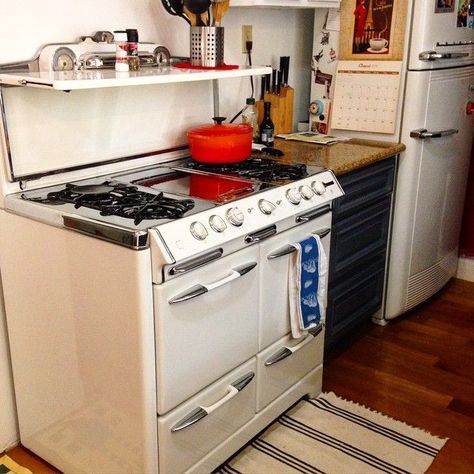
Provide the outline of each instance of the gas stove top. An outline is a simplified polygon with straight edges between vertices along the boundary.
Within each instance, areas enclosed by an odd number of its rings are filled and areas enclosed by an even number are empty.
[[[237,242],[241,246],[249,242],[252,233],[266,227],[276,232],[310,219],[306,214],[322,206],[330,207],[331,200],[343,193],[332,171],[301,164],[287,164],[278,160],[252,158],[241,163],[215,166],[203,165],[188,159],[178,160],[132,171],[8,195],[5,200],[6,208],[12,212],[83,232],[133,248],[148,247],[148,233],[156,231],[176,261],[213,248],[226,246],[228,242]]]

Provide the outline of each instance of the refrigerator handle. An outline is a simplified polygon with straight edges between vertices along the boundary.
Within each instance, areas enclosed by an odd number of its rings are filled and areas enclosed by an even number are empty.
[[[435,51],[426,51],[419,54],[419,60],[424,61],[432,61],[442,59],[452,59],[465,57],[469,56],[469,53],[457,52],[444,53],[440,53]]]
[[[432,132],[427,130],[428,129],[418,129],[416,130],[412,130],[410,133],[410,137],[415,138],[422,139],[431,138],[435,138],[452,135],[458,133],[458,129],[449,129],[440,131],[436,131]]]

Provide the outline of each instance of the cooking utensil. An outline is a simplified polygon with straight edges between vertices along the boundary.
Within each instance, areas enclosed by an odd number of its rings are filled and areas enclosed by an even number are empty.
[[[216,176],[217,175],[193,174],[190,175],[190,195],[194,197],[199,197],[203,199],[211,200],[219,202],[223,202],[243,196],[252,192],[253,188],[252,183],[247,180],[238,179],[238,175],[231,175],[231,178]]]
[[[197,18],[196,26],[206,26],[205,20],[200,15],[207,13],[207,11],[211,5],[211,0],[183,0],[184,5],[190,12],[195,14]]]
[[[229,0],[212,0],[212,7],[211,5],[213,21],[212,22],[213,26],[220,26],[223,17],[227,11],[229,7]]]
[[[174,16],[178,16],[184,19],[187,23],[191,25],[191,22],[189,18],[185,13],[183,9],[183,7],[182,0],[162,0],[162,4],[167,12],[170,14]]]
[[[222,124],[225,118],[221,117],[214,117],[215,124],[203,125],[192,129],[187,132],[188,143],[191,156],[194,160],[204,163],[232,163],[242,161],[250,157],[252,145],[252,136],[253,130],[250,124]]]

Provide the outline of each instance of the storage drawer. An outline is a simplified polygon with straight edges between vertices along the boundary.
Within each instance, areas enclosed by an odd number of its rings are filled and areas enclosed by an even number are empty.
[[[323,362],[324,340],[324,330],[321,325],[319,328],[315,328],[314,334],[308,334],[305,338],[294,339],[289,335],[281,339],[257,355],[257,411],[261,410],[306,374]]]
[[[375,164],[355,171],[339,177],[339,181],[346,194],[335,200],[333,210],[333,219],[336,220],[345,215],[367,205],[381,197],[391,193],[393,189],[395,165],[395,157],[388,159]]]
[[[199,393],[166,415],[158,417],[158,449],[159,473],[182,473],[230,436],[238,429],[253,418],[255,414],[256,380],[256,360],[253,358]],[[210,413],[205,416],[204,406]],[[239,387],[239,381],[242,385],[248,382],[245,386]]]
[[[343,276],[340,283],[332,287],[328,293],[327,324],[327,338],[326,345],[331,345],[350,330],[353,326],[369,317],[377,310],[381,307],[382,301],[385,271],[385,252],[382,252],[366,262],[366,266],[364,269],[354,273],[347,271]]]
[[[364,208],[358,212],[343,219],[334,224],[331,243],[330,280],[332,282],[339,280],[340,273],[359,262],[363,262],[372,255],[386,248],[390,221],[390,215],[391,197],[389,196],[368,207]]]

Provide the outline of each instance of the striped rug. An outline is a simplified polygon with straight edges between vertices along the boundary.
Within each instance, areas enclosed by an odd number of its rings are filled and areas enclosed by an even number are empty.
[[[379,473],[410,474],[425,472],[447,440],[435,437],[420,429],[412,427],[350,401],[343,400],[332,393],[324,393],[315,399],[301,401],[277,420],[259,436],[253,440],[241,451],[218,469],[217,473],[269,474],[301,472],[319,474],[323,473],[334,474]]]

